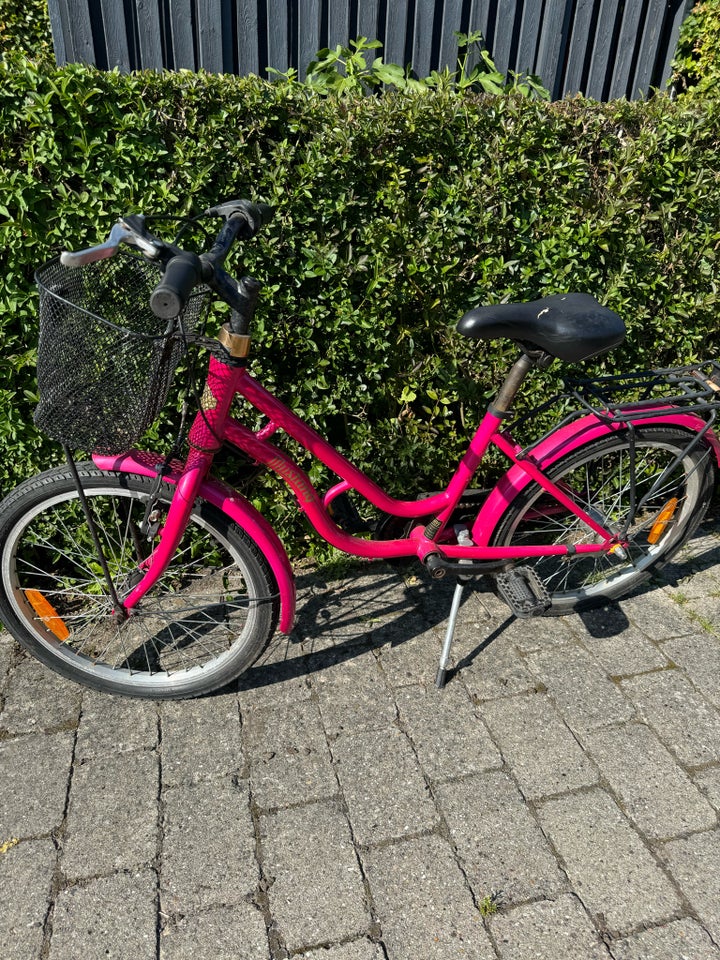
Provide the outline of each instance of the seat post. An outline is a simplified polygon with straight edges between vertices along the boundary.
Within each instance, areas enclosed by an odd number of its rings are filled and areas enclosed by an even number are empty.
[[[520,387],[528,372],[540,361],[542,356],[534,356],[524,350],[509,372],[496,397],[494,403],[490,405],[490,413],[503,416],[509,412]]]

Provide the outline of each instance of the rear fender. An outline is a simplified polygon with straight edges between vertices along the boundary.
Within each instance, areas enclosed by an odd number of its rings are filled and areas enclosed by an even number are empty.
[[[592,413],[553,432],[532,450],[530,455],[536,465],[545,470],[562,457],[596,439],[627,429],[626,422],[605,422]],[[487,546],[501,517],[509,505],[532,481],[520,464],[514,464],[496,485],[481,508],[475,520],[472,530],[473,541],[479,546]],[[706,425],[702,419],[690,413],[666,413],[667,408],[658,408],[658,415],[634,421],[635,427],[654,426],[672,426],[699,433]],[[712,430],[705,433],[705,439],[715,454],[716,462],[720,466],[720,442]]]
[[[214,478],[205,478],[199,492],[199,497],[215,506],[241,527],[254,542],[269,564],[277,582],[280,599],[280,608],[279,630],[284,633],[289,633],[294,623],[296,599],[294,575],[284,547],[270,524],[255,508],[250,502],[231,487]],[[163,462],[163,458],[141,451],[134,451],[117,457],[93,454],[92,460],[100,470],[133,474],[155,478],[157,464]],[[182,465],[176,463],[164,479],[175,486],[182,475]]]

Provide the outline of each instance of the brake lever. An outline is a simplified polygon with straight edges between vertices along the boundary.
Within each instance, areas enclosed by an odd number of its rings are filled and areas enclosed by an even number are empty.
[[[63,251],[60,256],[61,263],[67,267],[77,267],[98,261],[112,256],[118,251],[120,244],[124,242],[138,247],[147,258],[156,259],[159,255],[162,248],[158,243],[146,236],[142,236],[121,220],[112,227],[108,240],[101,244],[79,251]]]
[[[240,199],[227,201],[211,207],[203,211],[202,216],[220,216],[227,220],[231,215],[239,213],[247,216],[249,211],[253,206],[250,201]]]
[[[253,236],[258,232],[260,228],[270,222],[273,216],[274,208],[264,203],[255,203],[242,199],[228,201],[209,208],[203,212],[202,216],[222,216],[226,221],[236,214],[245,218]]]

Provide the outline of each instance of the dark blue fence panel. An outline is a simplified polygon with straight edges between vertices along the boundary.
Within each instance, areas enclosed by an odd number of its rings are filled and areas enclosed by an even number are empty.
[[[267,76],[269,67],[284,73],[292,67],[302,76],[320,48],[345,44],[361,35],[382,42],[385,61],[411,67],[417,76],[426,76],[433,70],[456,69],[459,49],[457,33],[480,31],[499,70],[536,74],[556,98],[579,92],[598,99],[633,98],[666,85],[680,27],[694,0],[48,0],[57,62],[88,62],[107,69],[195,69]],[[470,54],[470,65],[478,60],[476,52]]]

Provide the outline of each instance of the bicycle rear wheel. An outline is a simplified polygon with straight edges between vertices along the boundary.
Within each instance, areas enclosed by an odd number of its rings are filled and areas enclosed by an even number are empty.
[[[73,480],[67,468],[56,468],[20,485],[0,506],[0,619],[26,650],[55,671],[82,684],[106,692],[157,699],[197,696],[227,684],[255,662],[275,631],[279,609],[278,590],[273,574],[260,551],[240,528],[209,503],[197,503],[185,534],[165,574],[124,622],[117,621]],[[154,481],[147,478],[99,471],[91,464],[79,464],[78,470],[118,594],[124,597],[142,575],[139,566],[153,548],[139,530]],[[172,486],[162,484],[157,505],[162,514],[172,498]]]
[[[529,559],[522,564],[532,566],[552,597],[552,605],[545,615],[559,615],[588,608],[625,595],[666,563],[695,531],[707,511],[714,487],[714,471],[710,448],[702,442],[683,455],[693,435],[676,428],[650,427],[635,430],[635,502],[639,504],[667,468],[680,458],[633,519],[627,533],[629,545],[625,559],[608,553]],[[560,459],[546,471],[549,478],[573,496],[582,508],[618,534],[625,526],[631,510],[632,457],[628,433],[613,434],[594,441]],[[495,546],[551,544],[575,545],[596,542],[596,535],[533,481],[510,503],[490,541]],[[669,518],[664,526],[659,521],[664,509]]]

